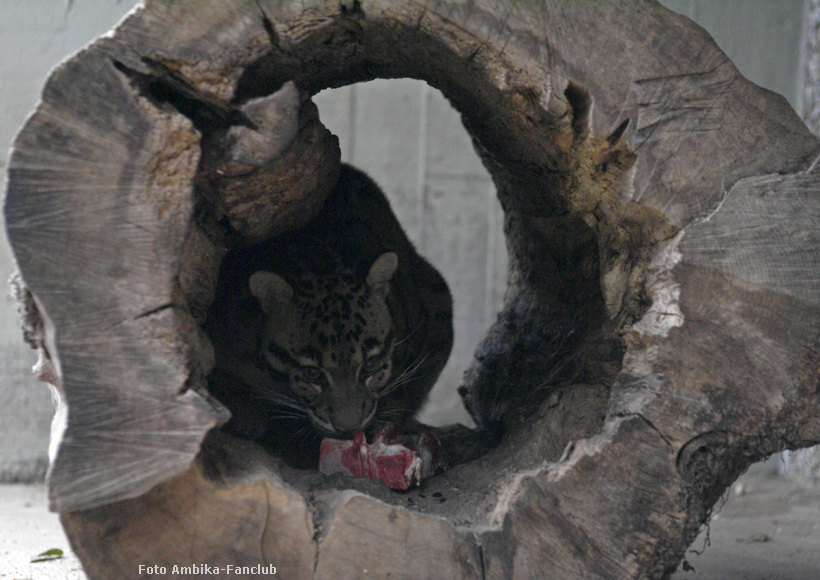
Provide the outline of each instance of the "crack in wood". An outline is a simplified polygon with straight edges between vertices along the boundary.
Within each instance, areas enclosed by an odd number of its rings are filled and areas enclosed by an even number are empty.
[[[178,306],[175,302],[170,302],[143,312],[133,317],[134,320],[138,320],[152,316],[164,311]]]
[[[133,87],[140,95],[158,104],[168,104],[192,122],[197,130],[204,134],[209,134],[220,128],[225,128],[232,125],[238,125],[256,129],[255,124],[237,107],[223,102],[199,90],[184,79],[167,64],[151,58],[143,57],[142,62],[152,72],[146,73],[137,70],[116,59],[112,59],[113,66],[130,80]]]

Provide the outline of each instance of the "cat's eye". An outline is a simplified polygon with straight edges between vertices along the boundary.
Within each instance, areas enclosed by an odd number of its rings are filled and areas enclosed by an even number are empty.
[[[360,368],[362,373],[366,375],[372,374],[376,372],[381,368],[382,364],[382,357],[377,355],[369,358],[365,360],[362,364]]]
[[[313,366],[300,366],[300,372],[303,378],[307,381],[313,383],[317,383],[321,381],[324,376],[324,374],[319,367]]]

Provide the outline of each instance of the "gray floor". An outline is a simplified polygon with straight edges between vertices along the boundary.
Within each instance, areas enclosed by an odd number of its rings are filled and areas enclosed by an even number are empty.
[[[717,510],[708,531],[708,545],[705,531],[691,548],[703,554],[688,553],[687,560],[695,571],[677,571],[672,580],[812,580],[820,578],[820,486],[807,487],[773,474],[770,465],[755,468],[738,482],[727,495],[726,503]],[[0,579],[63,580],[86,580],[80,564],[70,551],[57,516],[47,510],[45,485],[0,485]],[[67,554],[62,558],[51,562],[31,563],[31,558],[51,548],[60,548]]]
[[[28,485],[16,484],[0,485],[0,579],[21,580],[86,580],[78,559],[70,551],[68,541],[64,534],[57,515],[48,511],[45,484]],[[66,554],[61,558],[53,561],[32,563],[31,559],[41,553],[55,548],[61,549]]]
[[[717,506],[709,528],[703,531],[686,556],[686,560],[695,570],[686,572],[679,570],[672,580],[820,580],[820,485],[808,486],[772,472],[772,464],[759,464],[737,482],[731,489],[723,506]]]

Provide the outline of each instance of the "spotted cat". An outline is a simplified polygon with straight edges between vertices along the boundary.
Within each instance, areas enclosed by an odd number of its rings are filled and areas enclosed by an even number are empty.
[[[409,426],[448,359],[453,340],[451,295],[442,276],[413,249],[380,189],[363,173],[345,164],[337,185],[318,215],[302,229],[252,247],[236,248],[228,253],[221,269],[215,301],[205,325],[216,352],[216,367],[210,378],[210,391],[233,411],[227,430],[261,442],[297,466],[315,466],[322,436],[343,437],[391,421],[401,430]]]

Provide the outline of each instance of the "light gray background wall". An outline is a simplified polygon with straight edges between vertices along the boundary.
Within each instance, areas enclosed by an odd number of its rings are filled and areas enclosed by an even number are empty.
[[[424,418],[437,422],[452,416],[466,418],[453,394],[477,342],[494,317],[503,295],[506,261],[499,209],[489,177],[481,166],[457,117],[439,92],[416,80],[376,81],[323,93],[316,97],[324,121],[341,139],[343,158],[369,173],[386,191],[406,229],[422,253],[445,273],[454,295],[457,321],[454,353]],[[35,105],[47,72],[63,58],[108,29],[135,4],[129,0],[0,0],[0,150],[6,151],[19,127]],[[802,108],[804,21],[805,4],[815,0],[666,0],[662,3],[702,24],[748,78],[787,97],[799,112]],[[0,480],[31,479],[44,473],[49,421],[53,407],[47,389],[30,377],[29,370],[36,358],[21,341],[13,302],[0,299]],[[4,238],[0,244],[0,284],[13,272],[13,263]]]

